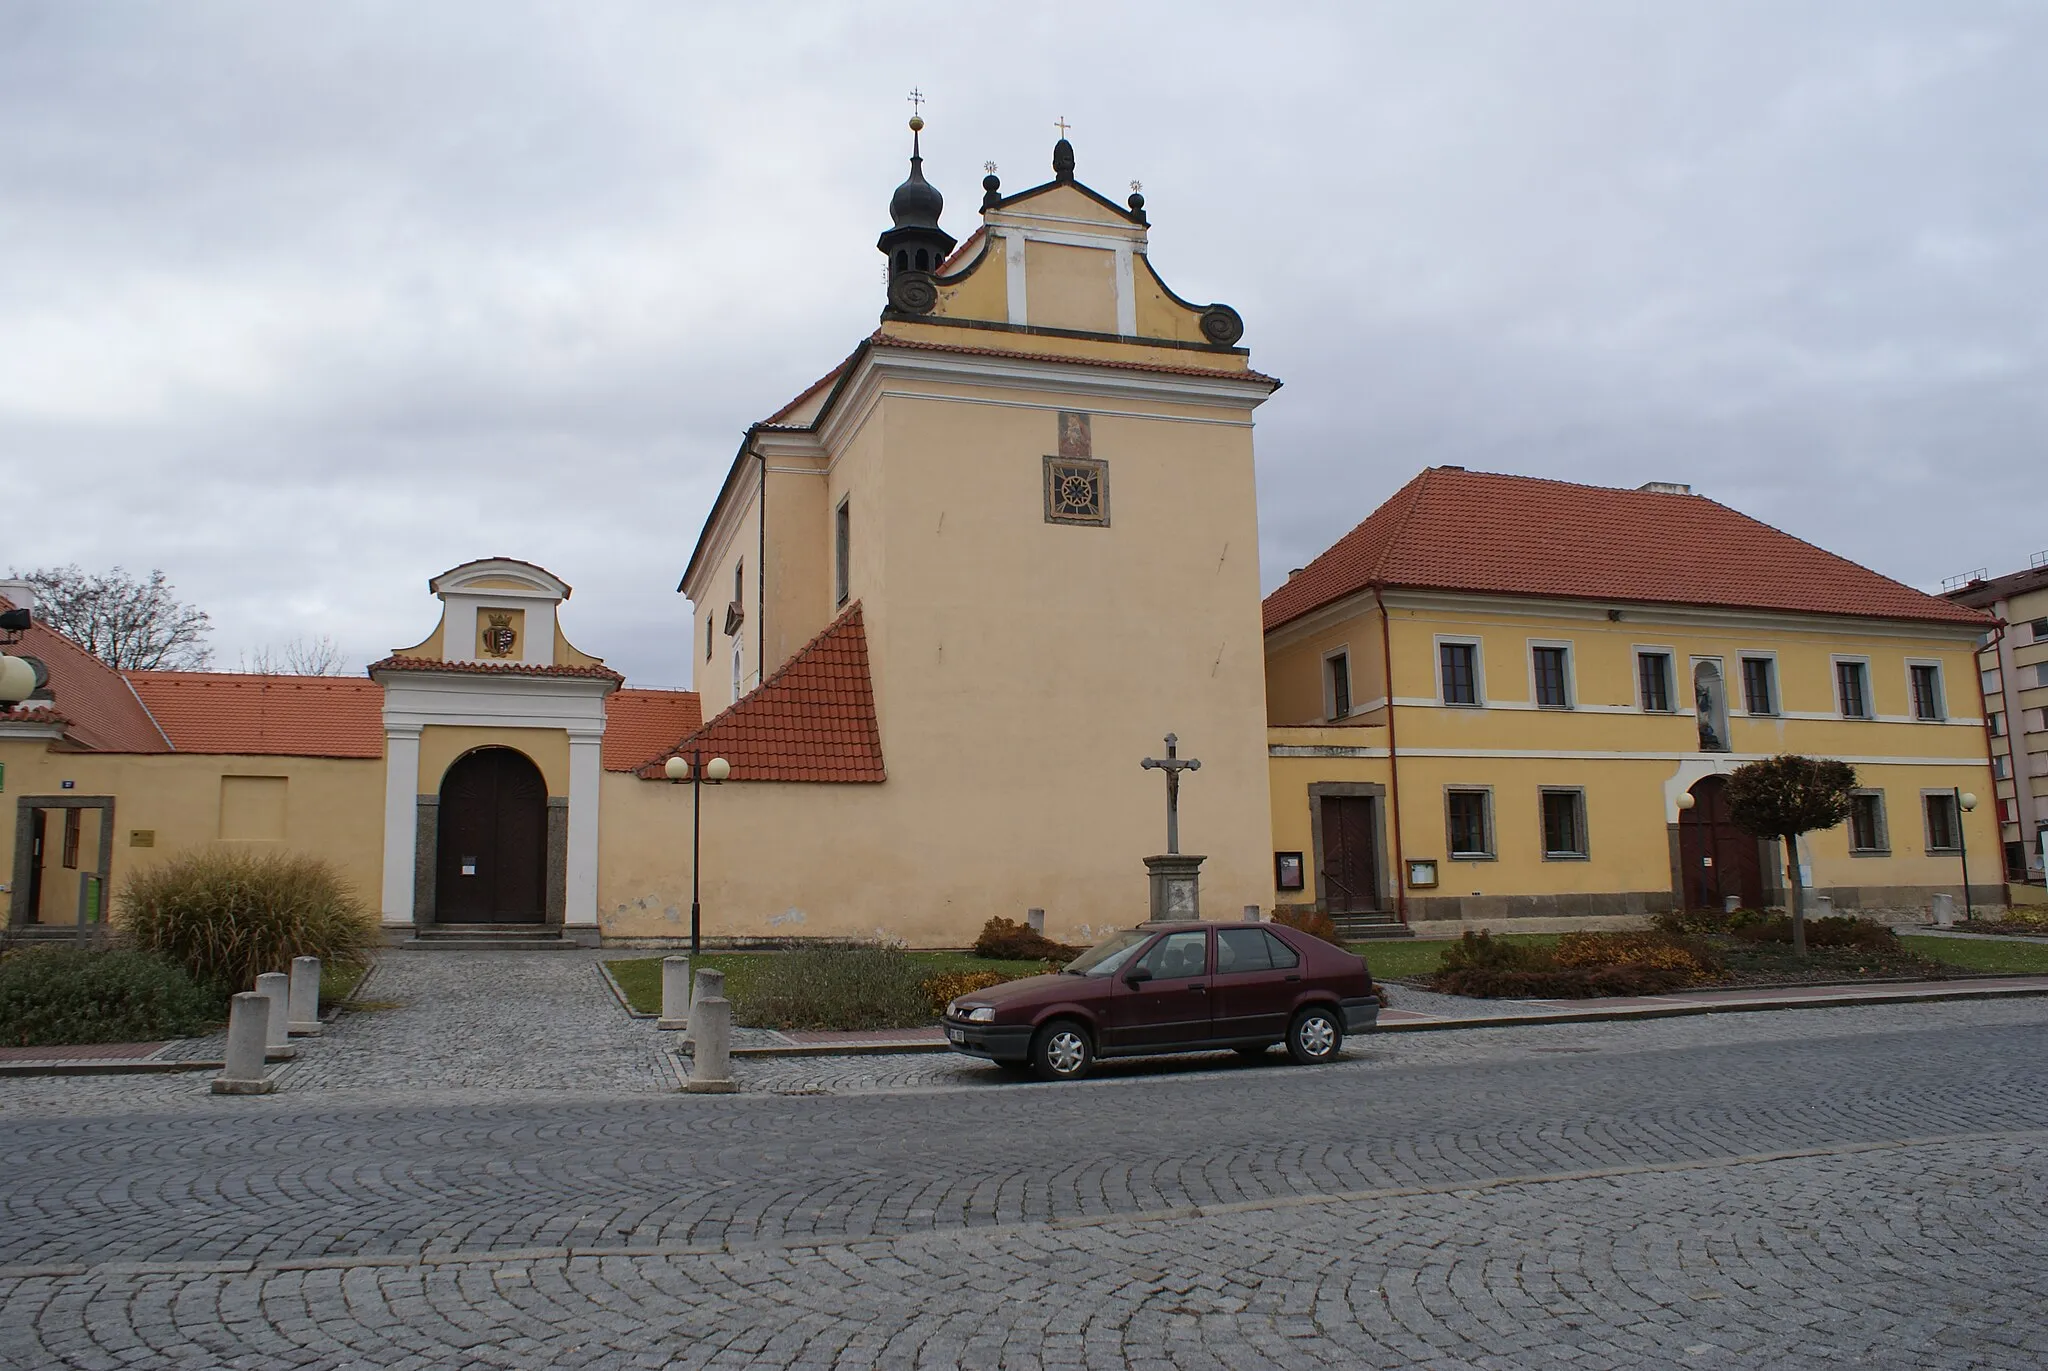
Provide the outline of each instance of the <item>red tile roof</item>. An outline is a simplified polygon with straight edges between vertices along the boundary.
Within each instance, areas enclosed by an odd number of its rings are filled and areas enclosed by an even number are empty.
[[[623,683],[624,676],[605,666],[564,665],[536,665],[514,662],[470,662],[417,658],[393,655],[371,663],[366,670],[372,676],[382,672],[446,673],[602,679]]]
[[[37,621],[9,651],[10,655],[34,656],[48,668],[50,689],[55,698],[55,707],[68,722],[66,736],[77,745],[93,751],[163,753],[171,748],[145,707],[121,675],[68,638]],[[0,596],[0,606],[15,607]]]
[[[605,700],[606,720],[602,746],[602,764],[605,771],[634,772],[653,759],[665,759],[676,739],[696,731],[702,724],[701,699],[697,692],[623,688],[609,695]]]
[[[1988,626],[1988,617],[1899,583],[1702,496],[1584,485],[1436,466],[1425,470],[1263,602],[1266,631],[1370,586],[1629,602],[1679,604]]]
[[[384,755],[383,688],[371,680],[335,677],[160,671],[124,673],[176,750],[188,753],[378,759]]]
[[[734,781],[838,782],[871,783],[886,780],[868,662],[861,605],[854,604],[759,687],[667,751],[701,750],[729,761]],[[660,779],[663,771],[656,760],[637,773],[647,779]]]

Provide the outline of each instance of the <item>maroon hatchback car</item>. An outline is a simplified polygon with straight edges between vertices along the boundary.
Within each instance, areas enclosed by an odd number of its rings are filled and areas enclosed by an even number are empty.
[[[960,996],[948,1005],[943,1024],[953,1050],[1008,1065],[1028,1065],[1043,1080],[1072,1080],[1083,1076],[1097,1058],[1233,1048],[1252,1056],[1282,1042],[1295,1062],[1306,1064],[1333,1059],[1346,1035],[1375,1028],[1380,1004],[1363,958],[1282,925],[1162,922],[1141,924],[1090,949],[1057,973],[1015,981]]]

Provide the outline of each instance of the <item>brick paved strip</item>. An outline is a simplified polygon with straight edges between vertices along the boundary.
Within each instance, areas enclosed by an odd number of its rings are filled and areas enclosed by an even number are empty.
[[[277,1260],[128,1262],[0,1266],[0,1281],[115,1276],[191,1275],[371,1268],[525,1264],[534,1262],[804,1252],[952,1239],[964,1233],[991,1239],[1039,1230],[1064,1231],[1102,1226],[1156,1224],[1334,1205],[1365,1204],[1423,1196],[1474,1195],[1490,1190],[1717,1171],[1781,1163],[1936,1148],[2005,1143],[2048,1144],[2048,1128],[1950,1134],[1565,1171],[1466,1178],[1445,1182],[1272,1196],[1251,1200],[995,1224],[962,1224],[899,1234],[747,1240],[689,1244],[561,1246],[438,1252],[399,1256],[345,1256]]]
[[[72,1059],[127,1060],[147,1058],[167,1047],[169,1039],[145,1042],[0,1047],[0,1063],[31,1061],[52,1061]]]

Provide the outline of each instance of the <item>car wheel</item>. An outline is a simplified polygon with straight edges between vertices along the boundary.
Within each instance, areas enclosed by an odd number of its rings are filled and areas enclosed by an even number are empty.
[[[1314,1064],[1332,1060],[1340,1049],[1342,1041],[1342,1028],[1332,1011],[1324,1008],[1310,1008],[1297,1015],[1290,1028],[1287,1043],[1288,1054],[1296,1064]]]
[[[1043,1028],[1035,1035],[1032,1046],[1031,1065],[1034,1073],[1039,1079],[1049,1081],[1066,1081],[1079,1079],[1087,1073],[1093,1058],[1092,1046],[1085,1029],[1073,1021],[1058,1021]]]

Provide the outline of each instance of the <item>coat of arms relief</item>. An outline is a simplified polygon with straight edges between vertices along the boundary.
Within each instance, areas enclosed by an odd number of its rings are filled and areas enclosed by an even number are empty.
[[[493,658],[506,658],[512,655],[517,644],[517,631],[512,625],[512,616],[508,613],[487,612],[487,626],[482,635],[482,642],[486,653]]]

